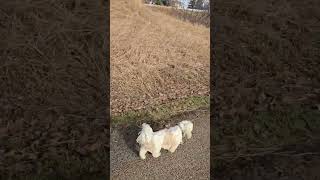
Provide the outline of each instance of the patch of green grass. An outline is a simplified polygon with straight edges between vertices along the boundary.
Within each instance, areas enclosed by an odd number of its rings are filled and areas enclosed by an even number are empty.
[[[135,123],[142,120],[148,120],[155,121],[165,119],[167,119],[173,116],[180,114],[184,112],[195,110],[200,108],[209,107],[210,101],[209,103],[210,99],[208,96],[192,96],[194,97],[190,97],[183,99],[177,100],[172,102],[160,105],[153,107],[147,108],[137,111],[131,111],[115,116],[112,117],[112,119],[111,124],[114,125],[127,124],[131,123]]]

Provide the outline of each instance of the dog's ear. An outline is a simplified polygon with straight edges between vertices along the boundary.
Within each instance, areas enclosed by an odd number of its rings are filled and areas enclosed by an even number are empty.
[[[148,133],[144,132],[140,132],[138,138],[135,140],[140,144],[144,144],[150,142],[151,138],[151,137]]]
[[[140,129],[142,129],[145,125],[147,123],[143,123],[141,124],[136,124],[136,126]]]
[[[142,128],[148,125],[149,124],[144,123],[140,126],[142,126]]]

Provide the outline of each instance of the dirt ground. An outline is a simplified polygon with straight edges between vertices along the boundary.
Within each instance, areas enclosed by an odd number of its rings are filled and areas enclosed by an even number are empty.
[[[315,170],[320,168],[318,150],[320,126],[318,122],[320,116],[316,106],[320,103],[320,85],[319,66],[320,52],[319,39],[320,25],[319,21],[320,15],[319,11],[320,5],[319,1],[312,0],[302,1],[244,0],[240,1],[222,0],[215,0],[212,13],[214,18],[211,29],[214,33],[214,38],[212,38],[214,63],[212,75],[213,82],[211,108],[215,119],[212,123],[214,131],[211,135],[213,152],[212,173],[216,179],[319,179],[319,172]],[[277,147],[288,146],[289,155],[277,155]],[[290,145],[297,145],[304,153],[300,152]]]
[[[209,28],[181,21],[174,17],[155,11],[144,5],[138,0],[131,1],[121,0],[111,0],[110,5],[110,13],[111,23],[110,27],[111,49],[111,109],[113,115],[126,111],[139,109],[160,104],[175,99],[195,95],[209,95],[210,43],[210,33]]]
[[[210,176],[210,130],[209,126],[210,122],[210,117],[208,109],[203,109],[183,114],[172,118],[168,125],[173,126],[177,123],[183,120],[191,120],[194,124],[193,137],[179,146],[175,153],[172,154],[166,150],[162,150],[160,158],[154,158],[148,153],[146,160],[141,160],[138,155],[138,151],[139,149],[135,141],[140,130],[140,127],[136,125],[125,125],[120,128],[111,128],[111,147],[110,151],[111,161],[111,180],[140,179],[179,179],[184,180],[188,179],[207,180]],[[165,127],[155,124],[150,124],[154,131],[164,128]]]

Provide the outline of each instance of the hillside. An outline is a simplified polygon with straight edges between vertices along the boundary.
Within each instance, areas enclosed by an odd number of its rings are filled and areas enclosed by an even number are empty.
[[[111,110],[113,115],[132,110],[142,109],[149,106],[157,105],[186,97],[198,95],[209,95],[209,82],[210,44],[209,40],[210,36],[209,28],[181,21],[176,18],[151,9],[145,6],[138,0],[133,1],[117,0],[111,0],[110,6],[111,22],[110,28],[111,50]]]

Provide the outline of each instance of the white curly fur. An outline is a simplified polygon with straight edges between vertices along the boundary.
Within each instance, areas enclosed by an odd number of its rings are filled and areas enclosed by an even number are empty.
[[[192,136],[193,124],[191,121],[182,121],[177,125],[173,127],[164,129],[156,132],[153,132],[152,128],[148,124],[144,123],[142,125],[142,129],[139,133],[139,135],[136,141],[140,146],[140,150],[139,155],[141,159],[145,159],[146,158],[145,154],[148,152],[152,153],[152,156],[156,158],[160,156],[161,154],[160,152],[162,148],[168,150],[172,153],[176,150],[179,145],[182,144],[182,138],[186,136],[189,140]]]

